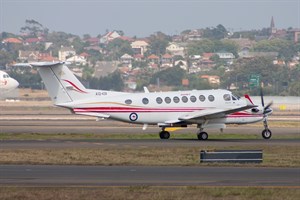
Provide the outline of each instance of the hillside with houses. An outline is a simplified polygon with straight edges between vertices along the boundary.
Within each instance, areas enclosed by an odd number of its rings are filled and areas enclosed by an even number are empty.
[[[36,69],[24,66],[16,65],[16,63],[49,62],[65,62],[82,81],[89,88],[130,91],[141,91],[144,85],[153,91],[179,89],[198,89],[221,88],[257,94],[261,84],[265,89],[266,93],[274,95],[300,95],[300,67],[299,63],[300,51],[300,29],[293,28],[283,29],[276,29],[273,17],[269,26],[260,30],[255,30],[235,32],[231,32],[221,25],[214,27],[191,30],[183,30],[179,35],[167,35],[161,32],[156,32],[149,36],[144,38],[126,36],[122,30],[113,30],[93,37],[88,34],[80,36],[62,32],[51,32],[41,24],[33,20],[26,20],[25,26],[20,28],[20,35],[2,32],[0,36],[0,69],[7,71],[20,82],[20,87],[30,87],[36,89],[43,88],[40,78],[36,73]]]

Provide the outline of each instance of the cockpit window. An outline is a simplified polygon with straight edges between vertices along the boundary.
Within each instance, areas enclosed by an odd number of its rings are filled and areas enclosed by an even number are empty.
[[[231,99],[231,95],[229,94],[225,94],[224,93],[223,98],[225,101],[230,101]]]
[[[232,96],[232,100],[234,100],[235,101],[240,99],[240,97],[233,95]]]
[[[5,74],[3,74],[3,78],[9,78],[9,75]]]

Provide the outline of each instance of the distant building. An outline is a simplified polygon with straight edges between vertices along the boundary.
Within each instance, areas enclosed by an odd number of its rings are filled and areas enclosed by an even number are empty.
[[[218,76],[204,75],[203,74],[200,78],[204,79],[208,79],[206,80],[210,83],[208,84],[215,85],[220,85],[220,77]]]
[[[185,48],[181,46],[177,43],[171,42],[173,43],[168,44],[170,45],[166,47],[167,53],[168,51],[171,55],[175,56],[176,55],[184,57],[185,55]]]
[[[38,51],[27,51],[19,50],[18,59],[21,62],[25,62],[23,63],[28,62],[36,62],[38,59],[40,52]]]
[[[120,59],[121,63],[126,64],[131,64],[133,59],[133,57],[132,56],[128,54],[125,54],[121,56]]]
[[[174,66],[178,66],[182,69],[187,71],[188,70],[188,66],[186,61],[184,60],[178,60],[174,62]]]
[[[107,44],[113,40],[122,36],[116,31],[112,31],[105,34],[105,35],[100,38],[100,43],[105,44]]]
[[[68,58],[73,56],[76,55],[76,52],[74,48],[72,47],[74,46],[68,47],[66,47],[62,46],[58,53],[59,59],[61,61],[66,61],[67,59]]]
[[[85,57],[83,56],[77,55],[73,55],[75,56],[72,56],[66,59],[65,61],[68,63],[74,64],[77,65],[87,65],[87,61]]]
[[[5,38],[7,39],[3,39],[2,42],[4,44],[21,44],[24,42],[20,39],[16,38]]]
[[[168,54],[164,54],[162,57],[161,61],[162,67],[172,67],[173,65],[173,59],[172,55]]]
[[[147,50],[147,49],[149,45],[146,41],[142,40],[137,40],[133,42],[132,41],[131,46],[135,54],[137,54],[144,55]]]
[[[159,57],[153,54],[152,53],[149,57],[148,55],[148,60],[153,63],[158,63],[159,61]]]

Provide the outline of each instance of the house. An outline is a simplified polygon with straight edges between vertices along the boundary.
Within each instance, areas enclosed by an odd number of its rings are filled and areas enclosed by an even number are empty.
[[[133,59],[133,57],[132,56],[128,54],[124,54],[124,55],[120,57],[120,61],[124,64],[131,64]]]
[[[35,44],[46,41],[42,38],[28,38],[24,40],[23,44],[26,45],[31,45]]]
[[[184,60],[177,60],[176,62],[175,60],[174,66],[178,66],[182,69],[187,71],[188,70],[188,66],[186,61]]]
[[[248,58],[263,57],[267,57],[276,58],[278,56],[278,52],[256,52],[244,51],[243,54],[239,53],[240,58]]]
[[[221,53],[216,53],[219,57],[221,59],[226,61],[228,65],[229,63],[229,65],[233,64],[233,59],[235,59],[235,55],[234,57],[233,53],[225,52],[219,52]]]
[[[54,62],[59,61],[57,57],[53,57],[52,54],[52,52],[48,53],[39,53],[38,58],[39,63],[40,61],[47,62]]]
[[[234,53],[222,52],[220,53],[216,53],[219,57],[221,59],[233,59],[236,57],[232,54]]]
[[[161,63],[162,65],[162,67],[172,67],[173,65],[173,59],[172,55],[168,54],[164,54],[162,57]]]
[[[87,59],[86,61],[85,57],[79,55],[75,55],[73,56],[72,56],[66,59],[66,62],[71,63],[77,65],[87,65]]]
[[[111,41],[117,38],[121,37],[121,35],[116,31],[112,31],[105,34],[105,35],[100,38],[100,43],[103,44],[107,44]]]
[[[168,51],[171,55],[175,56],[176,55],[184,57],[185,53],[185,48],[181,46],[177,43],[171,42],[173,43],[168,44],[170,45],[166,47],[167,53]]]
[[[153,63],[158,63],[160,58],[157,56],[153,54],[152,53],[149,57],[148,55],[148,60]]]
[[[198,29],[194,30],[192,30],[186,34],[183,34],[183,37],[184,41],[198,41],[202,39],[202,30]]]
[[[144,55],[145,51],[146,52],[149,45],[146,41],[142,40],[137,40],[133,42],[132,41],[131,46],[135,54],[139,54]]]
[[[218,76],[207,75],[203,75],[199,78],[206,79],[208,79],[206,80],[210,83],[208,84],[215,85],[220,85],[220,77]]]
[[[7,39],[3,39],[2,42],[4,44],[22,44],[23,43],[21,39],[15,38],[5,38]]]
[[[19,50],[18,60],[21,62],[25,63],[26,62],[34,62],[38,61],[39,56],[40,52],[38,51],[27,51]]]
[[[89,43],[90,46],[98,46],[100,43],[100,39],[96,37],[93,37],[85,39],[85,42]]]
[[[134,39],[130,37],[126,36],[120,36],[119,39],[121,39],[121,40],[130,42],[130,43],[134,41]]]
[[[61,48],[58,53],[59,57],[60,62],[61,61],[63,61],[67,60],[67,58],[71,57],[77,54],[76,53],[76,52],[74,48],[72,47],[74,46],[68,47],[61,46]]]
[[[140,54],[137,54],[133,55],[134,60],[137,61],[142,61],[144,58],[144,56]]]

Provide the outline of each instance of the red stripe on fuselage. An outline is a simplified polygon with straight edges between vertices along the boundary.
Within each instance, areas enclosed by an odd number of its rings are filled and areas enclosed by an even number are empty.
[[[148,112],[147,113],[151,112],[153,113],[158,112],[156,113],[169,112],[191,112],[204,110],[205,109],[193,108],[141,108],[121,107],[93,107],[91,108],[74,108],[73,111],[78,113],[83,112],[90,112],[109,113],[131,113],[133,112],[144,113]],[[259,114],[253,114],[245,112],[241,111],[243,112],[238,112],[227,115],[227,117],[233,118],[246,117],[260,117],[263,115]]]

